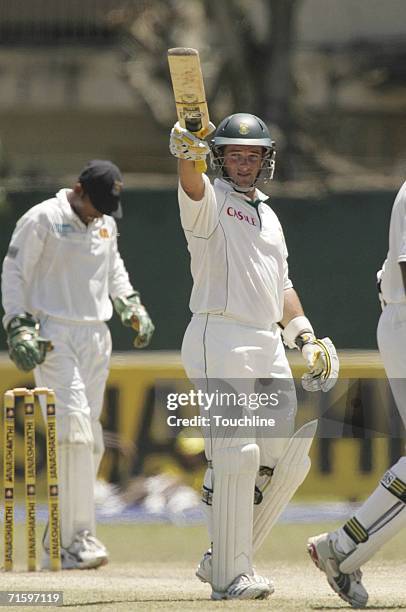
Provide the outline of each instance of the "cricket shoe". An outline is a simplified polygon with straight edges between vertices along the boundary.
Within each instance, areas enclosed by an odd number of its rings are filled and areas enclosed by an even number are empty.
[[[269,580],[257,574],[251,575],[241,574],[231,583],[225,591],[218,591],[212,590],[211,599],[214,600],[261,600],[266,599],[273,593],[273,586],[269,585]]]
[[[71,545],[67,548],[61,547],[61,569],[94,569],[99,567],[108,563],[108,552],[103,544],[87,530],[83,530],[77,533]],[[50,569],[50,562],[49,549],[45,549],[42,561],[42,569]]]
[[[204,554],[196,570],[195,575],[201,582],[206,583],[210,583],[211,579],[212,571],[212,558],[211,560],[212,554],[211,549],[208,549]]]
[[[334,546],[334,543],[330,534],[325,533],[320,535],[309,538],[307,545],[307,550],[312,560],[317,567],[326,574],[327,580],[332,589],[345,601],[350,604],[353,608],[364,608],[368,600],[368,594],[361,581],[363,572],[359,569],[350,574],[345,574],[340,571],[339,566],[341,562],[345,559],[346,555],[338,552]]]
[[[199,580],[204,583],[211,583],[212,569],[212,553],[210,548],[205,553],[198,566],[195,574]],[[248,578],[256,579],[257,578],[265,584],[266,584],[268,588],[268,592],[266,597],[239,597],[240,599],[257,598],[259,599],[267,597],[274,592],[274,586],[272,582],[268,579],[257,575],[254,570],[254,573],[252,577],[250,575]],[[235,597],[226,597],[211,597],[217,599],[226,599],[237,598]],[[231,588],[231,584],[229,588],[227,591]]]

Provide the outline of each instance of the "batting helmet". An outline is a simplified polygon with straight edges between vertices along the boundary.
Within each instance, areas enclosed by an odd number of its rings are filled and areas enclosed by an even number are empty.
[[[229,116],[221,121],[211,141],[211,164],[214,170],[223,178],[238,188],[228,176],[224,164],[224,147],[227,145],[243,145],[260,146],[264,148],[264,152],[261,169],[256,178],[252,186],[246,189],[247,191],[253,187],[260,179],[266,182],[272,179],[274,174],[276,151],[275,144],[265,123],[258,117],[254,115],[246,113],[238,113]]]

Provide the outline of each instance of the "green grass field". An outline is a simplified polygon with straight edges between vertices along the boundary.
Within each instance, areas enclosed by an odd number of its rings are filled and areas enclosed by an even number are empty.
[[[199,582],[194,576],[194,569],[207,543],[204,526],[180,527],[165,524],[101,525],[97,534],[110,549],[111,562],[100,570],[26,573],[25,568],[24,526],[20,523],[16,535],[16,571],[12,573],[0,573],[0,590],[62,590],[64,594],[64,608],[48,607],[43,609],[75,609],[83,611],[183,610],[208,610],[221,609],[260,610],[269,609],[287,612],[294,610],[337,610],[350,608],[330,590],[322,573],[315,568],[308,558],[305,549],[307,537],[336,526],[331,524],[305,525],[278,524],[256,560],[257,571],[274,579],[276,590],[269,600],[249,602],[210,602],[210,587]],[[406,532],[387,544],[364,569],[364,583],[370,594],[369,608],[375,610],[406,610]],[[33,609],[24,606],[12,609]]]

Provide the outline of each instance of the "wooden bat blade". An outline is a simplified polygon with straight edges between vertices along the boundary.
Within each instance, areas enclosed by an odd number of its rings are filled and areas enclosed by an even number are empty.
[[[178,118],[181,126],[197,134],[209,126],[209,115],[204,86],[199,54],[196,49],[179,47],[168,50],[168,59]]]
[[[190,48],[179,47],[168,50],[168,59],[178,119],[181,126],[203,137],[205,129],[209,127],[209,115],[206,98],[199,54],[196,49]],[[207,169],[206,161],[196,161],[195,166],[198,171],[204,173]]]

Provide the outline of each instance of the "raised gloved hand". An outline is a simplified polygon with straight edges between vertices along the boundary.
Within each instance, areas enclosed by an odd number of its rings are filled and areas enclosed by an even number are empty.
[[[172,155],[180,159],[195,161],[204,161],[210,152],[210,148],[207,142],[201,139],[207,136],[215,130],[214,124],[210,124],[209,128],[202,130],[198,133],[199,137],[195,134],[180,126],[179,122],[177,122],[172,129],[170,135],[170,141],[169,148]]]
[[[139,293],[136,292],[126,297],[118,297],[113,300],[115,309],[120,318],[123,325],[133,328],[137,333],[134,343],[134,348],[145,348],[150,342],[155,328],[145,308],[142,304],[140,298]]]
[[[298,348],[302,353],[308,367],[309,371],[302,376],[302,385],[305,390],[313,392],[321,390],[327,392],[334,386],[337,381],[339,372],[339,362],[336,350],[331,340],[327,337],[320,340],[316,338],[311,325],[307,318],[303,316],[298,316],[291,320],[282,332],[283,338],[286,344],[291,348]]]
[[[24,313],[11,319],[7,327],[7,340],[9,348],[9,356],[19,369],[25,371],[30,371],[45,360],[46,352],[53,349],[52,343],[39,335],[39,324],[29,313]]]

